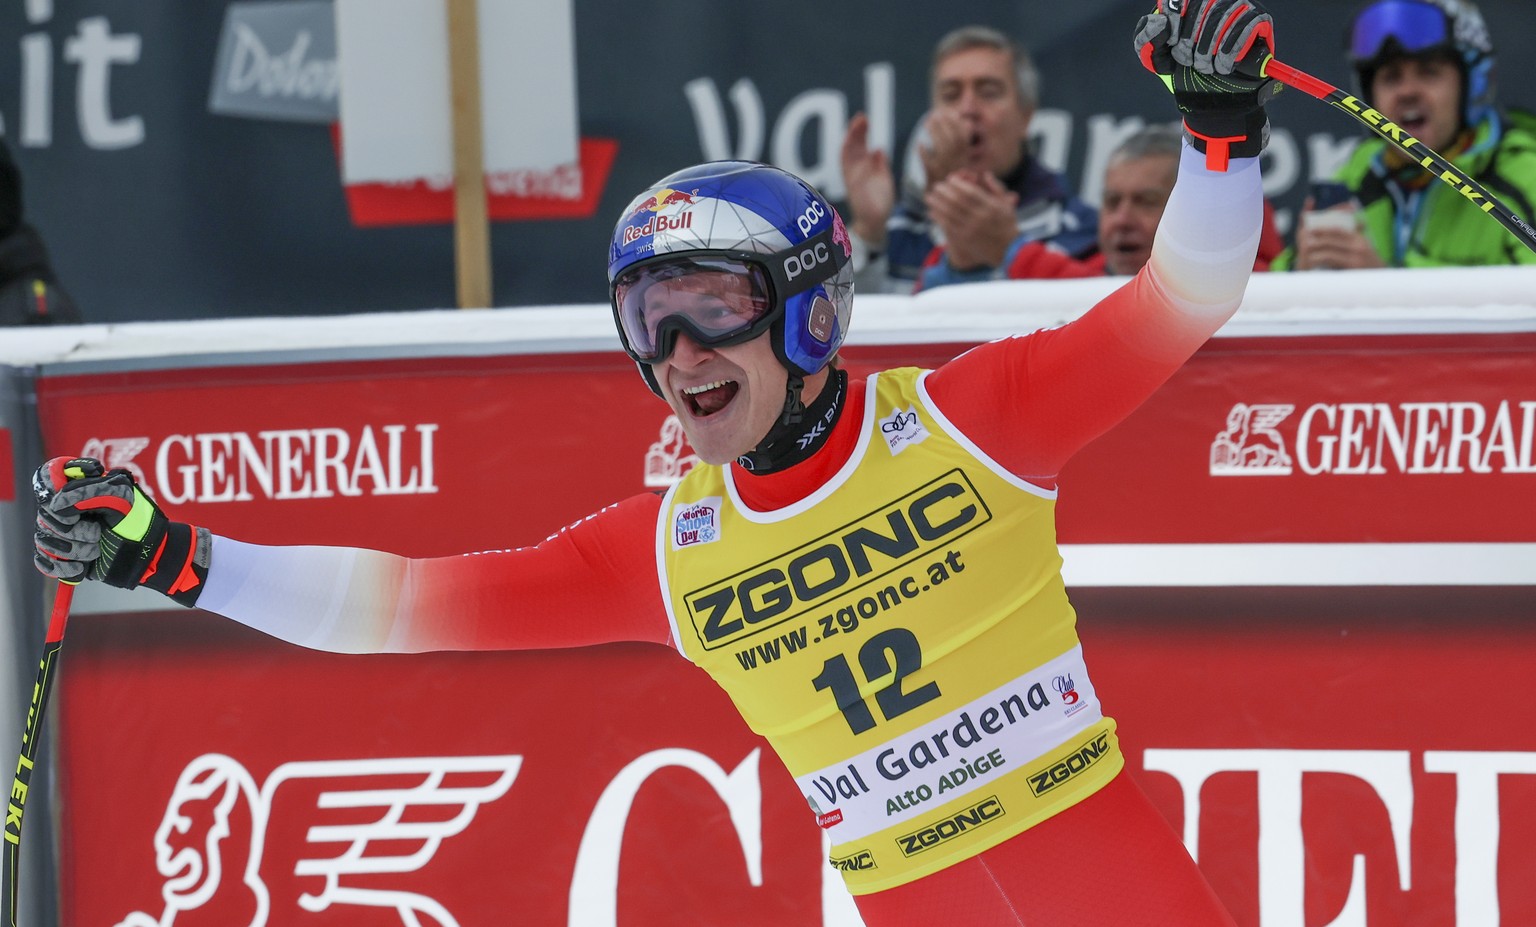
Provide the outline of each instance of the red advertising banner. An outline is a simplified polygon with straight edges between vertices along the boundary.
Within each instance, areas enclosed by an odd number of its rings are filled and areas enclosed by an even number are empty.
[[[307,652],[199,613],[89,617],[74,627],[61,702],[65,924],[192,922],[283,925],[394,923],[385,907],[462,925],[857,924],[825,912],[821,837],[791,779],[705,676],[663,648],[639,644],[545,653],[351,657]],[[1096,687],[1118,722],[1137,778],[1177,828],[1196,841],[1200,863],[1241,925],[1476,925],[1532,922],[1536,899],[1527,875],[1536,864],[1536,713],[1529,670],[1536,657],[1528,591],[1382,591],[1335,593],[1238,590],[1214,596],[1088,591],[1077,597]]]
[[[566,652],[345,657],[295,648],[200,613],[86,619],[73,629],[66,693],[62,693],[65,922],[70,924],[169,923],[335,925],[420,923],[434,925],[723,923],[753,925],[820,923],[820,835],[779,761],[742,724],[712,682],[657,645],[613,646]]]
[[[1536,719],[1530,559],[1536,537],[1533,335],[1217,340],[1124,424],[1087,448],[1062,476],[1061,537],[1089,557],[1102,547],[1186,559],[1252,547],[1277,557],[1369,547],[1389,562],[1399,551],[1468,549],[1500,563],[1497,582],[1457,583],[1453,566],[1400,587],[1283,582],[1154,589],[1113,581],[1074,592],[1095,687],[1119,724],[1134,774],[1183,835],[1240,924],[1291,927],[1522,923],[1536,919]],[[346,656],[307,652],[200,612],[79,616],[58,694],[63,920],[73,925],[226,924],[642,925],[687,923],[857,925],[804,801],[764,743],[748,732],[714,684],[665,648],[636,644],[553,652]],[[135,470],[176,515],[258,543],[351,544],[422,556],[528,544],[617,498],[662,487],[689,465],[688,447],[627,360],[608,353],[385,360],[46,376],[37,385],[48,452],[93,454]],[[965,346],[908,344],[848,350],[851,371],[941,362]]]
[[[416,555],[526,543],[621,497],[663,486],[689,458],[663,404],[642,387],[631,363],[615,353],[367,361],[49,377],[39,383],[41,415],[49,448],[85,450],[134,469],[176,511],[236,537],[260,542],[351,543],[362,537],[389,550]],[[1354,542],[1536,542],[1536,333],[1517,334],[1215,340],[1131,417],[1075,457],[1062,477],[1061,536],[1065,543]],[[848,367],[856,375],[896,364],[939,364],[965,345],[903,345],[848,349]],[[451,537],[419,531],[439,506],[469,499],[495,513]],[[131,396],[114,404],[113,433],[101,432],[98,401]],[[514,492],[482,492],[489,473]]]
[[[1485,542],[1536,541],[1536,334],[1216,339],[1136,413],[1073,460],[1063,477],[1062,540],[1165,543],[1294,541]]]

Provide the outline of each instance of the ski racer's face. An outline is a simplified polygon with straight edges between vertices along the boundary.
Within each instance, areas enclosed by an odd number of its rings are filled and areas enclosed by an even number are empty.
[[[1106,273],[1116,275],[1134,275],[1149,260],[1156,230],[1177,176],[1177,158],[1157,154],[1139,157],[1113,159],[1106,169],[1099,225],[1100,247],[1105,256]]]
[[[982,46],[955,51],[938,62],[933,73],[932,106],[936,115],[958,117],[963,126],[963,158],[965,167],[1002,177],[1011,173],[1022,160],[1023,144],[1032,115],[1019,95],[1012,55],[1001,49]]]
[[[1400,57],[1389,61],[1376,70],[1369,89],[1373,106],[1390,120],[1431,148],[1443,152],[1452,145],[1461,128],[1462,77],[1458,66],[1446,54],[1436,54],[1412,57]]]
[[[772,428],[784,408],[788,372],[774,353],[768,332],[735,345],[702,346],[686,331],[680,331],[668,356],[652,365],[652,373],[700,459],[712,464],[725,464],[755,448]],[[646,293],[645,314],[661,317],[674,313],[700,314],[707,304],[720,304],[720,313],[750,295],[746,279],[722,274],[694,273],[651,287]],[[804,396],[807,403],[814,395],[826,373],[807,379]],[[734,293],[733,287],[743,287],[743,293]]]

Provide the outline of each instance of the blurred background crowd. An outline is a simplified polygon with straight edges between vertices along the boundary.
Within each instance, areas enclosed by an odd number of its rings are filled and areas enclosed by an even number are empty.
[[[494,306],[600,303],[607,298],[602,259],[608,233],[631,192],[686,163],[722,158],[762,159],[805,176],[839,206],[854,233],[860,292],[906,292],[976,280],[1132,274],[1144,261],[1172,179],[1179,134],[1160,84],[1139,68],[1125,24],[1147,3],[1113,0],[1058,4],[775,4],[754,14],[674,0],[617,10],[572,0],[580,162],[546,174],[491,178]],[[96,0],[32,0],[0,12],[0,44],[21,51],[0,66],[0,322],[12,324],[303,315],[443,307],[454,305],[454,238],[439,209],[444,183],[345,185],[340,172],[335,21],[329,0],[121,7]],[[1527,0],[1274,1],[1282,60],[1356,95],[1477,179],[1528,220],[1536,198],[1536,122],[1523,108],[1536,73],[1536,11]],[[1534,256],[1506,231],[1343,115],[1293,90],[1270,106],[1273,134],[1264,158],[1269,220],[1257,267],[1274,271],[1523,263]],[[537,87],[483,87],[485,95],[537,93]]]

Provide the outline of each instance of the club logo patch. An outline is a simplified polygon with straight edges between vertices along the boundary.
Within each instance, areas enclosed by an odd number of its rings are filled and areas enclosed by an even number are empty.
[[[1088,702],[1084,701],[1077,690],[1075,682],[1070,674],[1056,675],[1052,681],[1052,686],[1057,692],[1064,707],[1064,716],[1070,717],[1088,706]]]
[[[898,410],[888,417],[879,421],[881,433],[893,456],[900,453],[908,447],[922,442],[930,435],[913,406],[904,411]]]
[[[674,550],[710,543],[719,540],[721,531],[720,516],[722,505],[722,497],[708,497],[696,502],[679,504],[674,507],[672,534],[672,546]]]

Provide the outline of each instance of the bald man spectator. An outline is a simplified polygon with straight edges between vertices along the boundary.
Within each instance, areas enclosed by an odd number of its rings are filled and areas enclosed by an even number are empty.
[[[1011,244],[1005,264],[1007,279],[1055,279],[1104,276],[1128,276],[1137,273],[1150,258],[1153,238],[1176,180],[1183,130],[1176,124],[1146,126],[1116,147],[1106,163],[1098,225],[1098,253],[1079,260],[1049,243],[1020,238]],[[1283,240],[1274,224],[1271,205],[1266,200],[1264,225],[1255,270],[1266,270],[1271,260],[1283,249]],[[919,290],[943,284],[931,283],[925,268]],[[942,258],[942,251],[931,256],[929,266],[936,266]]]

